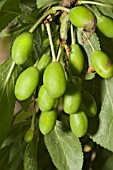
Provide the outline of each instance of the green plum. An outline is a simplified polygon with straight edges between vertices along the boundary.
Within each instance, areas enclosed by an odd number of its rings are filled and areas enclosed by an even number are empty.
[[[88,120],[86,114],[82,111],[80,111],[74,114],[70,114],[70,126],[73,133],[78,137],[82,137],[86,134],[88,127]]]
[[[15,40],[12,47],[11,51],[11,55],[13,59],[14,62],[19,65],[24,64],[27,59],[27,58],[30,54],[33,48],[33,38],[31,33],[29,32],[24,32],[18,36]]]
[[[61,64],[55,61],[55,62],[49,64],[46,68],[44,72],[43,79],[43,81],[45,88],[47,92],[52,98],[56,98],[61,97],[64,93],[66,89],[66,79],[64,70]]]
[[[108,55],[104,53],[104,52],[100,50],[97,50],[93,52],[92,55],[92,60],[91,58],[92,62],[92,65],[94,69],[97,73],[98,74],[103,78],[106,78],[107,79],[112,77],[113,75],[113,64],[111,60]]]
[[[15,92],[14,90],[16,98],[21,101],[21,100],[25,100],[31,96],[38,84],[39,80],[39,72],[36,67],[30,66],[32,67],[29,67],[20,74],[16,82],[15,88]]]
[[[56,123],[57,117],[57,115],[56,110],[49,110],[51,111],[47,111],[41,112],[41,113],[39,121],[39,128],[42,134],[45,135],[49,134],[53,129]]]

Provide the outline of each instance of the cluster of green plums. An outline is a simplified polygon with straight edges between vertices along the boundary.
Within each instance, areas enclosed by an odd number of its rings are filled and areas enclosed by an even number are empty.
[[[76,136],[81,137],[85,135],[87,131],[88,127],[88,120],[87,116],[94,117],[97,113],[97,106],[94,98],[89,92],[82,90],[80,85],[77,82],[67,79],[66,71],[63,65],[59,62],[55,61],[53,62],[50,56],[46,53],[42,55],[42,56],[36,64],[27,68],[19,75],[15,85],[15,89],[14,90],[16,98],[20,101],[23,101],[33,96],[34,93],[37,98],[37,104],[41,112],[39,120],[39,128],[42,134],[46,135],[51,132],[54,127],[56,123],[57,117],[57,108],[60,98],[62,102],[63,112],[69,116],[70,127],[72,131]],[[73,25],[79,28],[82,28],[86,30],[91,30],[93,25],[91,22],[97,22],[97,26],[104,34],[110,38],[113,38],[113,23],[112,19],[104,16],[98,17],[96,21],[94,14],[90,10],[83,6],[78,6],[71,9],[69,13],[69,18]],[[11,53],[12,58],[15,64],[20,65],[24,64],[31,52],[33,48],[33,38],[32,33],[28,32],[24,32],[18,36],[15,40],[12,46]],[[111,60],[105,53],[100,50],[96,50],[92,52],[92,64],[94,69],[101,77],[106,78],[111,78],[113,75],[113,65]],[[69,59],[66,64],[67,69],[72,76],[78,76],[82,73],[84,65],[84,56],[80,47],[78,44],[72,44],[70,47],[70,52]],[[107,32],[106,27],[105,21],[109,24]]]
[[[52,62],[50,56],[44,53],[36,65],[32,66],[29,67],[22,72],[19,76],[16,82],[15,89],[15,95],[18,100],[21,101],[25,100],[32,96],[37,87],[39,89],[38,92],[37,96],[38,100],[38,106],[41,111],[39,122],[39,127],[41,132],[45,135],[51,132],[51,131],[54,127],[56,123],[57,117],[57,107],[58,101],[61,97],[62,99],[62,103],[64,112],[70,116],[70,126],[74,134],[75,134],[79,137],[81,137],[86,133],[88,125],[87,115],[90,116],[95,116],[97,112],[96,102],[95,101],[93,97],[87,92],[83,91],[82,93],[81,88],[77,83],[69,82],[67,81],[65,73],[65,70],[61,63],[56,61]],[[32,33],[24,32],[16,38],[12,47],[12,55],[13,61],[17,64],[23,64],[32,49],[33,45],[33,39],[31,34]],[[76,44],[75,49],[77,48],[78,52],[82,57],[82,54],[80,49],[78,45],[77,46]],[[43,78],[43,83],[41,84],[39,83],[41,78]],[[81,70],[78,70],[77,74],[81,72]],[[21,45],[21,41],[23,42],[24,40],[24,47],[22,42],[22,44]],[[74,70],[73,68],[72,66],[72,70]],[[29,41],[29,43],[26,42]]]
[[[87,7],[83,6],[78,6],[73,8],[72,8],[69,13],[69,17],[71,22],[75,27],[83,29],[83,31],[88,31],[95,30],[95,27],[97,27],[105,36],[109,38],[113,38],[113,20],[110,18],[106,16],[100,15],[99,17],[97,14],[95,18],[95,16]],[[102,78],[106,78],[107,79],[112,77],[113,75],[113,64],[109,56],[102,51],[100,50],[93,50],[91,58],[92,64],[93,67],[97,74],[99,74]],[[75,47],[73,47],[73,50],[75,50]],[[79,55],[80,57],[81,59],[81,55]],[[83,61],[84,60],[82,60],[81,65]],[[82,67],[80,64],[80,68]],[[78,62],[77,60],[76,64]],[[78,54],[78,51],[77,52]]]

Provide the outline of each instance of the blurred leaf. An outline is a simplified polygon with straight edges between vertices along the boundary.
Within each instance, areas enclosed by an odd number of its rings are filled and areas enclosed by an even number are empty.
[[[60,3],[62,1],[60,0],[36,0],[37,4],[38,9],[39,8],[43,7],[47,5],[49,5],[49,6],[55,3]]]
[[[7,147],[0,149],[0,169],[3,170],[8,170],[8,166],[9,168],[8,164],[9,158],[10,147]]]
[[[0,31],[2,31],[7,25],[8,27],[8,25],[13,19],[19,15],[19,12],[21,12],[20,5],[20,4],[19,0],[14,1],[16,0],[6,0],[4,4],[2,6],[0,12],[0,24],[1,22],[0,27]]]
[[[16,116],[14,122],[14,124],[16,124],[20,122],[25,121],[25,119],[27,119],[32,116],[32,115],[34,111],[33,110],[29,110],[27,111],[21,110]]]
[[[21,105],[25,112],[26,111],[29,109],[31,102],[31,97],[25,100],[20,102]]]
[[[103,170],[112,170],[113,168],[113,154],[112,157],[111,155],[105,163],[102,169]]]
[[[19,68],[20,67],[16,66],[15,67],[12,72],[12,75],[11,73],[12,61],[10,57],[6,62],[1,65],[0,66],[0,145],[1,145],[6,136],[10,126],[12,120],[14,108],[15,106],[15,101],[14,90],[15,78],[16,78],[18,74]]]
[[[24,155],[24,170],[37,170],[37,151],[38,139],[37,135],[35,136],[34,136],[33,140],[29,143],[27,144]]]
[[[108,150],[103,148],[99,146],[96,146],[95,150],[96,156],[92,163],[92,169],[95,170],[104,170],[102,168],[104,164],[105,162],[106,164],[107,159],[111,156],[112,152],[108,151]],[[108,170],[110,169],[105,169]]]
[[[83,160],[83,156],[81,147],[80,143],[78,139],[71,131],[64,127],[62,123],[57,121],[56,125],[53,131],[49,134],[45,136],[45,143],[48,150],[53,161],[53,162],[57,168],[57,169],[61,170],[65,169],[66,170],[81,170],[82,168]]]

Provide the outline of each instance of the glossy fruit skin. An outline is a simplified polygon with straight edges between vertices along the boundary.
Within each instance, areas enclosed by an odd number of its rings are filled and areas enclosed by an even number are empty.
[[[34,130],[30,129],[28,129],[28,131],[26,133],[24,138],[25,142],[30,142],[33,138],[34,134]]]
[[[39,61],[37,65],[37,67],[40,72],[44,71],[46,67],[50,64],[51,60],[51,57],[48,55],[47,54],[43,54]]]
[[[56,123],[57,117],[57,115],[56,110],[53,110],[49,111],[41,112],[40,118],[39,121],[39,128],[42,134],[45,135],[49,134],[53,129]]]
[[[92,55],[92,65],[94,69],[97,73],[98,74],[103,78],[106,78],[107,79],[112,77],[113,75],[113,64],[111,60],[108,56],[109,55],[107,55],[103,52],[101,50],[97,50],[93,52]]]
[[[91,23],[94,22],[95,18],[94,14],[87,8],[83,6],[78,6],[73,8],[72,8],[69,13],[69,16],[70,20],[74,26],[81,28],[83,27],[87,30],[92,29],[92,27]]]
[[[110,18],[102,15],[101,18],[100,16],[98,20],[97,18],[97,26],[100,31],[107,37],[109,38],[113,38],[113,19]]]
[[[24,64],[27,59],[27,58],[30,54],[32,50],[33,46],[33,38],[31,33],[29,32],[25,32],[21,34],[15,39],[15,40],[12,47],[11,54],[12,57],[14,62],[19,65]]]
[[[93,117],[96,116],[97,112],[97,105],[95,100],[93,96],[88,92],[84,90],[83,92],[82,90],[82,98],[81,107],[80,105],[81,110],[83,110],[87,116]]]
[[[44,72],[43,78],[43,82],[46,90],[49,95],[53,98],[57,98],[63,95],[66,89],[66,81],[65,74],[63,68],[61,64],[57,62],[52,62],[54,63],[50,63],[46,68]]]
[[[86,114],[82,111],[80,111],[74,114],[70,114],[70,126],[72,131],[76,136],[80,138],[81,137],[82,137],[86,134],[88,127],[88,120]]]
[[[15,92],[14,90],[16,98],[21,101],[21,100],[25,100],[31,96],[35,89],[38,84],[39,80],[39,72],[36,67],[32,67],[34,66],[30,67],[29,67],[20,74],[16,82],[15,88]]]
[[[46,91],[45,87],[43,86],[45,85],[42,85],[39,90],[38,97],[38,105],[41,111],[48,111],[52,109],[54,107],[55,99],[50,97]]]
[[[78,86],[74,83],[69,83],[68,82],[66,91],[63,97],[63,106],[64,112],[68,114],[72,114],[76,112],[79,108],[81,101],[82,97],[81,99],[81,90],[79,86]]]
[[[71,72],[72,75],[76,75],[77,76],[82,72],[84,65],[84,57],[81,49],[79,45],[78,44],[74,44],[72,45],[71,46],[71,50],[69,58],[69,68]]]

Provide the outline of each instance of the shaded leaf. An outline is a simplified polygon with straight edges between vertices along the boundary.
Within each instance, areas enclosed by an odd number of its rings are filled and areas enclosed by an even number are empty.
[[[45,136],[45,143],[47,148],[49,152],[51,157],[52,157],[53,162],[57,168],[57,169],[62,170],[78,170],[82,169],[83,160],[83,156],[80,143],[78,139],[71,131],[64,127],[62,123],[57,121],[56,125],[53,131],[49,134]]]
[[[38,152],[37,156],[37,160],[38,164],[39,165],[41,169],[52,170],[56,170],[56,168],[55,168],[50,156],[44,142],[44,136],[41,134],[40,133],[38,147],[37,154]]]
[[[0,169],[3,170],[1,169],[5,170],[8,170],[8,166],[9,168],[8,163],[9,157],[10,147],[4,147],[6,148],[2,148],[0,151]]]
[[[103,147],[109,149],[107,150],[113,151],[113,134],[112,136],[113,130],[113,85],[112,87],[113,82],[113,78],[112,78],[108,80],[101,80],[101,108],[99,116],[99,126],[97,131],[94,135],[90,136],[93,140],[94,141],[98,144],[99,144]]]
[[[41,27],[39,27],[35,30],[34,37],[34,44],[33,48],[34,46],[33,50],[32,55],[35,60],[41,57],[42,53],[42,43],[43,45],[42,36],[42,32]]]
[[[97,30],[97,34],[99,38],[100,43],[102,51],[104,51],[108,56],[109,54],[109,56],[112,60],[113,62],[113,47],[112,49],[113,45],[113,38],[108,38],[102,34],[99,30]]]
[[[88,62],[90,67],[92,65],[91,62],[92,48],[91,46],[92,45],[95,50],[100,50],[100,46],[99,39],[96,33],[95,32],[91,33],[93,34],[86,37],[86,33],[84,34],[81,29],[78,29],[77,32],[77,36],[79,44],[81,44],[85,50],[86,53],[88,57]],[[91,42],[91,45],[90,44]]]
[[[112,170],[113,168],[113,154],[112,157],[111,155],[105,163],[102,169],[103,170]]]
[[[14,89],[15,79],[17,76],[19,69],[18,67],[15,67],[13,70],[11,77],[10,76],[11,73],[10,73],[12,65],[12,60],[10,59],[9,58],[6,62],[1,65],[0,66],[0,145],[1,145],[6,136],[12,120],[14,108],[15,106],[15,102]]]

